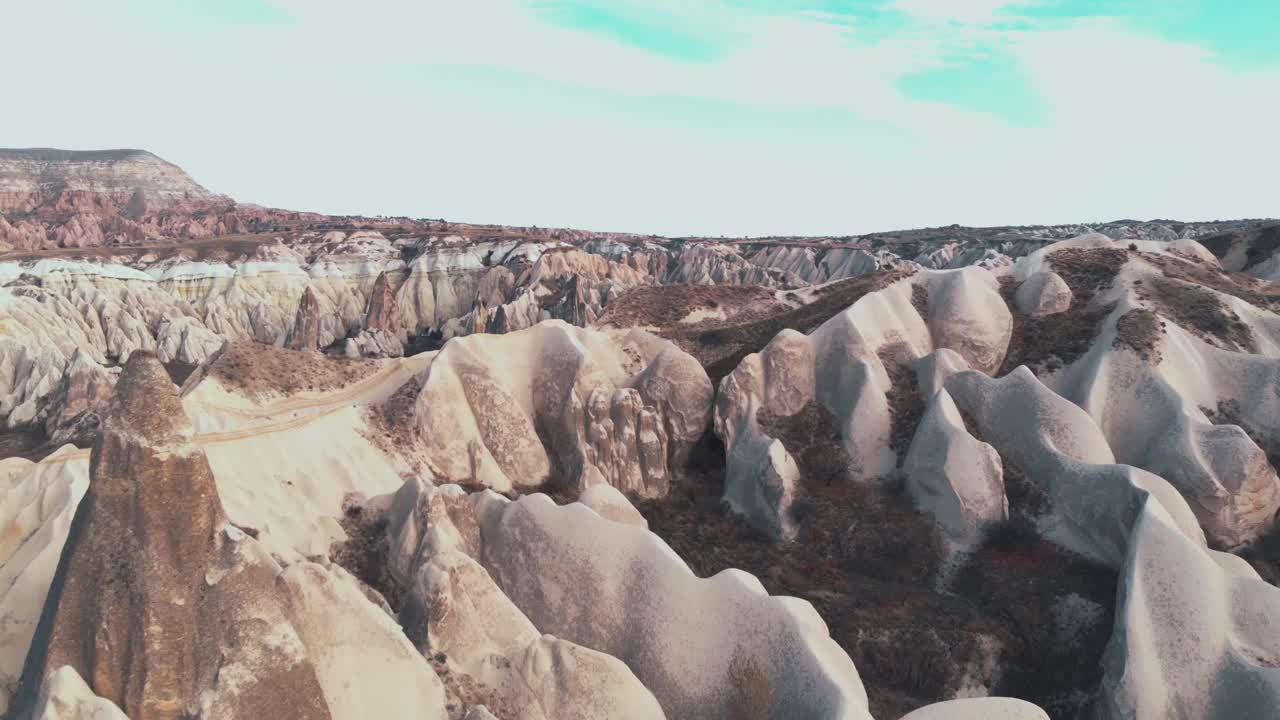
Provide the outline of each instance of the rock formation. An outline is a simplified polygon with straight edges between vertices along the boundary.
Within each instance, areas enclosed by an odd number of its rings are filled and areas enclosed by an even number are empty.
[[[96,438],[101,426],[103,411],[112,394],[118,373],[118,368],[109,369],[96,362],[89,354],[76,350],[58,388],[52,393],[37,421],[42,421],[50,446],[58,447],[67,444],[74,444],[84,447],[90,446]]]
[[[26,664],[15,707],[18,718],[32,716],[46,685],[56,681],[62,668],[71,667],[100,696],[136,719],[193,717],[246,718],[278,713],[301,718],[355,717],[377,707],[428,717],[444,717],[439,681],[426,668],[404,662],[403,642],[372,609],[356,610],[350,590],[328,570],[304,563],[282,569],[250,538],[227,522],[209,462],[192,441],[193,433],[173,385],[154,356],[136,352],[124,369],[90,461],[92,484],[78,509]],[[382,652],[393,663],[379,669],[379,681],[350,688],[350,673],[360,665],[354,656],[337,648],[351,642],[346,635]],[[396,674],[405,683],[397,688],[390,682]]]
[[[370,293],[368,304],[365,315],[364,328],[373,331],[383,331],[394,334],[403,334],[405,330],[394,291],[391,286],[388,275],[385,271],[379,274]]]
[[[620,333],[580,330],[559,321],[550,321],[510,335],[459,338],[448,343],[431,364],[415,406],[429,465],[438,480],[478,485],[504,491],[517,487],[534,488],[549,483],[578,491],[603,481],[625,492],[651,497],[665,495],[677,471],[704,430],[711,406],[712,387],[697,362],[670,343],[640,331]],[[448,434],[432,431],[442,426],[456,429]]]
[[[296,350],[314,350],[319,348],[319,335],[320,315],[319,302],[309,286],[304,291],[299,301],[296,315],[286,343],[289,348]]]
[[[460,720],[739,718],[1269,718],[1280,703],[1280,528],[1279,291],[1273,223],[1112,222],[1091,227],[933,228],[842,238],[682,239],[387,218],[332,218],[243,206],[206,192],[174,167],[142,152],[2,151],[0,163],[0,305],[0,450],[17,455],[29,435],[48,435],[44,459],[0,458],[0,714],[13,718],[415,717]]]
[[[60,211],[101,209],[109,203],[119,206],[134,218],[151,211],[178,206],[192,209],[231,204],[231,199],[208,192],[176,166],[142,150],[93,151],[64,151],[45,148],[0,149],[0,213],[33,213],[49,207]]]

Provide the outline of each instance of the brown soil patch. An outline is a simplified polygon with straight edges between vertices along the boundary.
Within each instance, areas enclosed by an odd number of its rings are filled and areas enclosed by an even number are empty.
[[[390,551],[387,532],[388,521],[384,513],[368,512],[359,503],[348,501],[339,523],[348,536],[347,540],[335,543],[331,546],[329,555],[331,560],[345,569],[380,596],[395,612],[399,612],[403,605],[405,590],[388,571],[387,562]]]
[[[817,298],[800,308],[777,310],[735,317],[725,321],[712,321],[692,326],[662,327],[658,334],[671,340],[700,361],[714,384],[734,370],[747,355],[758,352],[783,329],[793,329],[807,334],[866,295],[910,276],[911,272],[898,270],[838,281],[817,289]],[[667,290],[670,285],[657,290]]]
[[[1042,317],[1028,317],[1018,312],[1014,297],[1019,285],[1009,276],[1001,278],[1001,293],[1013,316],[1013,331],[1008,353],[997,376],[1002,376],[1021,365],[1026,365],[1034,372],[1057,370],[1087,353],[1103,322],[1114,308],[1114,303],[1096,307],[1090,304],[1097,294],[1111,286],[1120,269],[1130,256],[1125,250],[1113,248],[1069,248],[1050,253],[1049,259],[1054,271],[1062,277],[1072,291],[1072,304],[1066,311]]]
[[[1040,317],[1030,317],[1017,312],[1014,297],[1019,284],[1007,276],[1000,279],[1001,293],[1011,311],[1013,319],[1012,333],[1008,351],[997,376],[1004,376],[1021,365],[1025,365],[1034,372],[1057,370],[1087,353],[1107,316],[1114,310],[1114,303],[1098,307],[1089,307],[1077,295],[1073,300],[1071,307],[1063,312]]]
[[[379,367],[378,361],[328,356],[313,352],[293,351],[249,341],[227,342],[207,368],[208,375],[217,379],[225,385],[251,395],[291,395],[296,393],[335,390],[351,385],[372,375]]]
[[[1097,293],[1110,287],[1120,269],[1129,259],[1129,253],[1124,250],[1116,248],[1068,248],[1049,253],[1048,258],[1054,271],[1063,278],[1074,294],[1073,309],[1077,301],[1082,304],[1090,302]]]
[[[754,310],[771,311],[784,306],[776,299],[773,291],[757,285],[700,285],[675,284],[658,286],[639,286],[628,291],[611,303],[599,321],[599,325],[610,325],[622,328],[639,326],[665,328],[679,327],[682,320],[696,310],[723,310],[730,319],[741,313]],[[703,323],[687,325],[690,329],[700,327]]]
[[[1161,314],[1210,343],[1227,349],[1256,353],[1257,345],[1250,329],[1241,319],[1238,314],[1226,306],[1216,294],[1189,282],[1164,278],[1155,278],[1141,286],[1139,297],[1153,303]]]
[[[1143,309],[1134,309],[1121,316],[1117,322],[1117,336],[1113,344],[1113,348],[1127,348],[1138,354],[1142,359],[1154,365],[1161,361],[1160,344],[1165,331],[1165,324],[1155,312]]]
[[[925,403],[920,391],[909,348],[902,344],[883,346],[878,353],[890,379],[891,386],[887,394],[891,415],[890,447],[897,455],[898,467],[903,464],[925,409]]]
[[[763,408],[757,412],[756,421],[766,434],[781,441],[800,469],[803,484],[815,491],[828,486],[843,486],[852,481],[849,476],[850,460],[842,444],[841,432],[836,419],[820,402],[812,400],[797,413],[790,416],[776,415]]]
[[[923,285],[919,284],[912,285],[912,304],[921,317],[927,321],[929,317],[929,296],[927,288]]]
[[[397,454],[408,460],[416,459],[420,446],[415,404],[422,387],[422,382],[416,375],[380,404],[370,407],[367,415],[368,423],[368,432],[366,436],[374,445],[384,452]]]
[[[1165,255],[1143,255],[1144,260],[1161,270],[1162,274],[1168,279],[1205,287],[1239,299],[1261,309],[1274,311],[1280,301],[1280,287],[1275,283],[1262,281],[1242,273],[1226,272],[1200,264],[1188,263]]]
[[[791,595],[809,600],[828,624],[833,638],[851,655],[866,686],[873,716],[894,717],[953,695],[964,669],[982,657],[991,639],[999,645],[1003,678],[992,693],[1023,698],[1050,708],[1055,718],[1085,717],[1083,709],[1066,698],[1076,688],[1087,698],[1096,693],[1100,674],[1097,663],[1109,632],[1116,575],[1061,551],[1041,539],[1029,524],[1013,524],[961,570],[952,588],[940,591],[935,584],[943,549],[932,517],[917,511],[897,481],[880,488],[844,482],[805,482],[796,513],[800,534],[794,542],[780,544],[746,525],[720,504],[724,477],[723,448],[709,432],[695,451],[691,473],[666,499],[633,501],[656,532],[703,578],[727,568],[740,568],[757,576],[771,594]],[[1053,638],[1053,606],[1071,592],[1101,604],[1104,620],[1071,645]],[[791,418],[765,418],[770,435],[788,437],[828,433],[832,426],[820,409],[806,409]],[[797,463],[813,465],[803,443],[797,443]],[[1019,500],[1019,506],[1034,504],[1030,482]]]

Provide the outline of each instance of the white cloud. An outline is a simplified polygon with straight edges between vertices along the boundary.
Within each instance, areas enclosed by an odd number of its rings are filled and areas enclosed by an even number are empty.
[[[932,22],[950,22],[979,25],[991,23],[999,19],[1007,11],[1017,7],[1030,5],[1035,0],[892,0],[891,7],[915,18]]]
[[[9,67],[39,66],[42,72],[12,74],[5,95],[16,99],[0,120],[0,145],[142,146],[173,159],[209,186],[248,201],[321,211],[406,214],[519,224],[563,225],[682,234],[842,233],[949,223],[1061,222],[1124,216],[1236,216],[1275,213],[1270,177],[1280,158],[1271,125],[1280,112],[1278,74],[1230,69],[1200,48],[1161,40],[1114,21],[1069,22],[1015,31],[968,27],[961,40],[1007,51],[1047,109],[1044,127],[1012,128],[998,116],[910,98],[897,89],[901,77],[938,65],[960,50],[956,34],[934,24],[943,20],[981,25],[1014,5],[995,1],[942,3],[906,0],[921,21],[889,37],[872,37],[816,14],[765,18],[714,2],[696,3],[694,24],[713,24],[735,41],[713,61],[693,63],[659,56],[594,34],[550,25],[516,0],[431,2],[281,0],[294,23],[163,35],[107,13],[88,0],[22,4],[0,58]],[[55,47],[41,28],[59,27]],[[689,12],[670,0],[665,12]]]

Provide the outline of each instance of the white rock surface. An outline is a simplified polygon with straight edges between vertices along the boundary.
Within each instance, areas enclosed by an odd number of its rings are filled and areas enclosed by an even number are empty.
[[[941,347],[951,348],[968,365],[991,370],[1002,362],[1012,329],[1012,316],[999,294],[997,279],[984,269],[970,268],[953,271],[924,271],[866,295],[808,335],[784,329],[759,353],[750,355],[722,382],[716,401],[715,430],[727,447],[725,498],[733,508],[761,528],[787,538],[795,531],[789,515],[800,473],[785,447],[761,429],[756,414],[764,410],[776,417],[789,417],[816,402],[835,418],[851,474],[857,481],[870,482],[894,472],[899,460],[888,444],[893,419],[888,396],[892,383],[882,353],[891,354],[891,362],[909,364]],[[930,299],[924,316],[915,305],[913,288],[925,290]]]
[[[980,540],[985,528],[1008,517],[1008,504],[1005,496],[1001,461],[995,449],[970,435],[949,393],[941,389],[931,400],[916,432],[903,467],[907,491],[921,510],[931,513],[953,541],[962,545],[970,545]]]
[[[1020,284],[1015,294],[1015,300],[1019,312],[1028,316],[1037,317],[1059,313],[1070,308],[1073,296],[1070,288],[1058,273],[1050,271],[1040,271],[1032,274]]]
[[[347,339],[344,346],[344,353],[351,358],[371,357],[376,358],[389,358],[402,357],[404,353],[404,342],[396,335],[384,330],[362,330],[356,337]]]
[[[79,452],[72,446],[65,446],[38,464],[19,458],[0,459],[0,714],[6,713],[21,675],[23,664],[34,633],[77,506],[89,485],[88,454]],[[74,688],[67,686],[64,691],[74,694]]]
[[[1162,508],[1149,504],[1136,522],[1121,581],[1113,634],[1103,660],[1104,675],[1101,716],[1110,720],[1191,717],[1213,720],[1271,716],[1280,705],[1280,589],[1263,582],[1247,567],[1240,574],[1226,571],[1215,556],[1179,531]]]
[[[433,474],[443,481],[477,484],[503,491],[516,486],[538,487],[558,468],[568,486],[581,490],[601,481],[628,492],[650,497],[666,495],[673,471],[680,466],[705,427],[712,399],[711,384],[697,361],[670,343],[642,331],[604,332],[579,329],[558,321],[549,321],[527,330],[500,336],[475,336],[451,340],[433,361],[416,402],[416,412]],[[434,431],[445,426],[455,430],[446,434]]]
[[[589,486],[579,497],[580,502],[593,510],[602,517],[617,522],[642,528],[648,530],[648,522],[641,514],[627,499],[622,493],[612,486],[604,483]]]
[[[543,495],[531,495],[513,503],[490,491],[475,497],[483,550],[483,563],[505,594],[543,631],[623,660],[655,695],[669,718],[727,719],[732,696],[752,690],[735,685],[731,666],[755,668],[746,675],[767,678],[773,716],[867,719],[866,695],[852,661],[828,636],[825,624],[806,600],[769,596],[754,577],[733,569],[699,580],[663,542],[645,530],[605,520],[581,505],[557,506]]]
[[[75,669],[69,666],[63,666],[46,681],[33,716],[35,720],[130,720],[114,703],[94,694]]]
[[[991,697],[953,700],[929,705],[903,716],[900,720],[1049,720],[1049,715],[1043,710],[1032,704],[1021,700],[1010,698]]]
[[[289,601],[289,619],[315,670],[333,720],[400,716],[445,719],[444,688],[439,678],[421,658],[392,619],[365,598],[353,578],[340,569],[327,569],[316,564],[303,562],[286,567],[277,580]]]
[[[665,717],[656,699],[619,659],[543,634],[496,586],[486,570],[467,553],[478,553],[479,535],[471,500],[458,486],[433,487],[412,479],[395,496],[388,520],[388,540],[395,551],[389,567],[409,592],[399,618],[407,634],[426,657],[444,657],[455,684],[462,675],[460,703],[473,704],[477,699],[512,720],[588,720],[607,717],[616,720],[660,720]]]
[[[972,370],[955,375],[945,384],[960,409],[968,413],[978,425],[980,438],[995,447],[1006,460],[1017,466],[1050,497],[1051,509],[1041,520],[1041,531],[1064,547],[1113,567],[1121,567],[1128,546],[1133,523],[1151,495],[1161,501],[1179,528],[1204,547],[1204,535],[1185,501],[1167,481],[1146,471],[1116,463],[1104,436],[1086,413],[1039,382],[1024,366],[997,381]]]

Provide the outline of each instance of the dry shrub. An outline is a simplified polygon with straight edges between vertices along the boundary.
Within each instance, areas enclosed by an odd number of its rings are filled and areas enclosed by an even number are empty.
[[[817,297],[799,308],[790,308],[777,301],[773,290],[756,286],[695,286],[685,285],[643,286],[628,291],[612,303],[597,324],[625,327],[638,325],[656,327],[659,335],[671,340],[701,362],[714,384],[732,372],[747,355],[758,352],[783,329],[793,329],[803,333],[810,332],[869,293],[883,288],[910,275],[910,271],[894,270],[843,280],[814,289]],[[700,308],[716,308],[725,310],[726,319],[710,319],[692,324],[680,323],[690,312]]]
[[[735,691],[731,700],[730,717],[734,720],[769,720],[774,694],[772,684],[767,676],[753,659],[736,653],[731,661],[729,671],[730,679]]]
[[[1164,323],[1156,313],[1143,309],[1133,309],[1121,316],[1117,322],[1117,335],[1112,347],[1130,349],[1150,364],[1157,364],[1161,361],[1160,345],[1161,339],[1164,334]]]
[[[1024,364],[1034,372],[1057,370],[1087,353],[1098,334],[1105,319],[1114,309],[1114,303],[1098,307],[1089,307],[1076,297],[1067,311],[1040,317],[1030,317],[1017,312],[1014,298],[1018,285],[1008,276],[1001,279],[1001,293],[1012,312],[1013,320],[1012,333],[1008,351],[997,376],[1003,376]]]
[[[302,392],[330,391],[351,385],[372,375],[381,365],[376,361],[323,355],[313,352],[294,351],[249,341],[227,342],[209,365],[207,373],[228,387],[240,390],[250,395],[289,395]]]
[[[1004,672],[991,694],[1018,697],[1036,702],[1056,718],[1087,717],[1089,701],[1098,694],[1102,676],[1100,660],[1110,635],[1118,578],[1116,571],[1065,550],[1041,538],[1022,515],[996,528],[958,574],[952,588],[958,595],[978,605],[1001,626],[1005,650]],[[1053,609],[1062,599],[1075,594],[1101,607],[1100,621],[1079,630],[1068,644],[1058,637]]]
[[[913,366],[909,347],[900,343],[882,347],[878,354],[889,376],[891,385],[887,393],[891,414],[890,448],[897,454],[898,467],[902,466],[925,409],[925,402],[920,392],[917,375]]]
[[[1160,313],[1179,325],[1213,344],[1234,350],[1257,353],[1257,345],[1250,329],[1235,312],[1225,305],[1217,295],[1199,286],[1185,281],[1158,278],[1145,285],[1139,297],[1154,303]]]
[[[1120,269],[1129,259],[1128,253],[1120,248],[1069,248],[1056,251],[1047,256],[1053,270],[1062,277],[1073,293],[1073,307],[1077,301],[1082,304],[1091,301],[1096,294],[1110,287]]]
[[[1114,308],[1114,303],[1096,307],[1091,304],[1097,294],[1110,287],[1129,255],[1125,250],[1114,248],[1069,248],[1052,252],[1048,257],[1053,270],[1060,275],[1070,288],[1073,294],[1071,306],[1064,312],[1033,318],[1017,312],[1014,298],[1018,285],[1011,277],[1001,278],[1001,293],[1013,313],[1013,332],[1008,353],[998,375],[1003,375],[1024,364],[1034,371],[1053,371],[1073,362],[1087,352],[1106,318]]]
[[[818,400],[810,400],[801,410],[790,416],[777,415],[764,408],[757,411],[756,420],[762,431],[768,435],[781,441],[788,452],[796,462],[802,476],[802,482],[811,487],[841,485],[849,481],[849,470],[850,460],[842,444],[841,433],[836,419]]]
[[[374,445],[385,452],[393,452],[406,459],[413,459],[421,445],[415,409],[417,397],[421,390],[422,382],[416,375],[399,388],[384,401],[369,408],[366,436]]]
[[[1145,261],[1161,270],[1162,274],[1170,280],[1179,281],[1206,288],[1235,297],[1258,308],[1266,310],[1275,310],[1280,299],[1280,287],[1276,283],[1263,281],[1243,273],[1229,272],[1199,264],[1186,262],[1173,257],[1151,254],[1142,256]]]
[[[368,587],[376,591],[396,613],[403,605],[405,590],[390,573],[388,566],[390,549],[387,534],[388,521],[384,513],[367,512],[361,505],[347,500],[343,517],[338,521],[347,535],[347,540],[333,543],[329,554],[331,561],[344,568]]]
[[[912,297],[911,299],[913,306],[923,319],[928,320],[929,314],[929,296],[927,288],[921,284],[916,284],[912,286]]]

